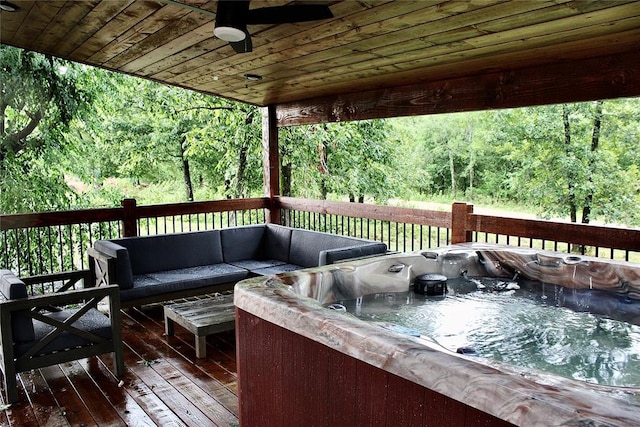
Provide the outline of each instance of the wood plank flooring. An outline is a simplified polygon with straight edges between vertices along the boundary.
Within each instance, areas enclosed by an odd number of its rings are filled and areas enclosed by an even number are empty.
[[[126,372],[124,378],[116,379],[112,373],[113,361],[111,356],[96,357],[49,367],[21,374],[19,384],[20,401],[0,412],[0,425],[5,426],[188,426],[214,426],[229,427],[238,425],[238,404],[234,330],[207,336],[207,358],[196,359],[194,336],[179,326],[175,326],[175,336],[165,336],[161,306],[128,309],[123,311],[123,332]]]

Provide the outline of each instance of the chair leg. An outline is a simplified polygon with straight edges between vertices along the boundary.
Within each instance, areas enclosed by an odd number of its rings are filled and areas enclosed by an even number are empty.
[[[6,395],[6,403],[11,404],[17,402],[18,400],[17,384],[16,373],[12,368],[8,370],[13,372],[7,372],[7,370],[3,370],[4,376],[4,384]]]
[[[114,354],[114,364],[115,376],[120,379],[124,374],[125,370],[123,347],[121,340],[120,343],[115,345]]]

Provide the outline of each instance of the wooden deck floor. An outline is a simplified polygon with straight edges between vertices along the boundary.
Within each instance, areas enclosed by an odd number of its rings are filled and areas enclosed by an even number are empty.
[[[218,426],[238,426],[238,410],[235,350],[235,336],[233,331],[212,335],[207,338],[207,358],[196,360],[194,336],[178,326],[173,337],[165,337],[161,306],[123,310],[123,331],[126,373],[121,382],[112,375],[112,356],[84,359],[21,374],[19,385],[20,402],[0,412],[0,425],[15,426]]]

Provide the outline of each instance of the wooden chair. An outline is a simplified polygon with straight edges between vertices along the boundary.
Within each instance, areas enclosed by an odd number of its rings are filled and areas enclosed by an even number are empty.
[[[82,278],[85,284],[92,284],[90,272],[86,270],[39,276],[21,279],[8,270],[0,270],[0,328],[1,364],[8,403],[14,403],[18,398],[16,377],[19,373],[48,366],[107,353],[114,352],[115,375],[119,378],[124,372],[124,365],[119,294],[117,285],[74,290],[70,288]],[[56,292],[34,296],[28,296],[27,287],[35,283],[64,283]],[[97,303],[108,297],[109,311],[108,316],[97,309]]]

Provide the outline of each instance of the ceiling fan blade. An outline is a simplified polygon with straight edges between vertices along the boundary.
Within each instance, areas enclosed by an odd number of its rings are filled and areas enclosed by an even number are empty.
[[[310,21],[333,18],[333,14],[328,6],[316,4],[298,4],[296,5],[289,5],[260,8],[248,10],[247,15],[246,24],[276,24],[302,22]]]
[[[252,52],[252,44],[251,37],[247,29],[245,27],[243,30],[245,34],[245,39],[237,42],[231,42],[229,43],[232,47],[236,53],[245,53]]]

